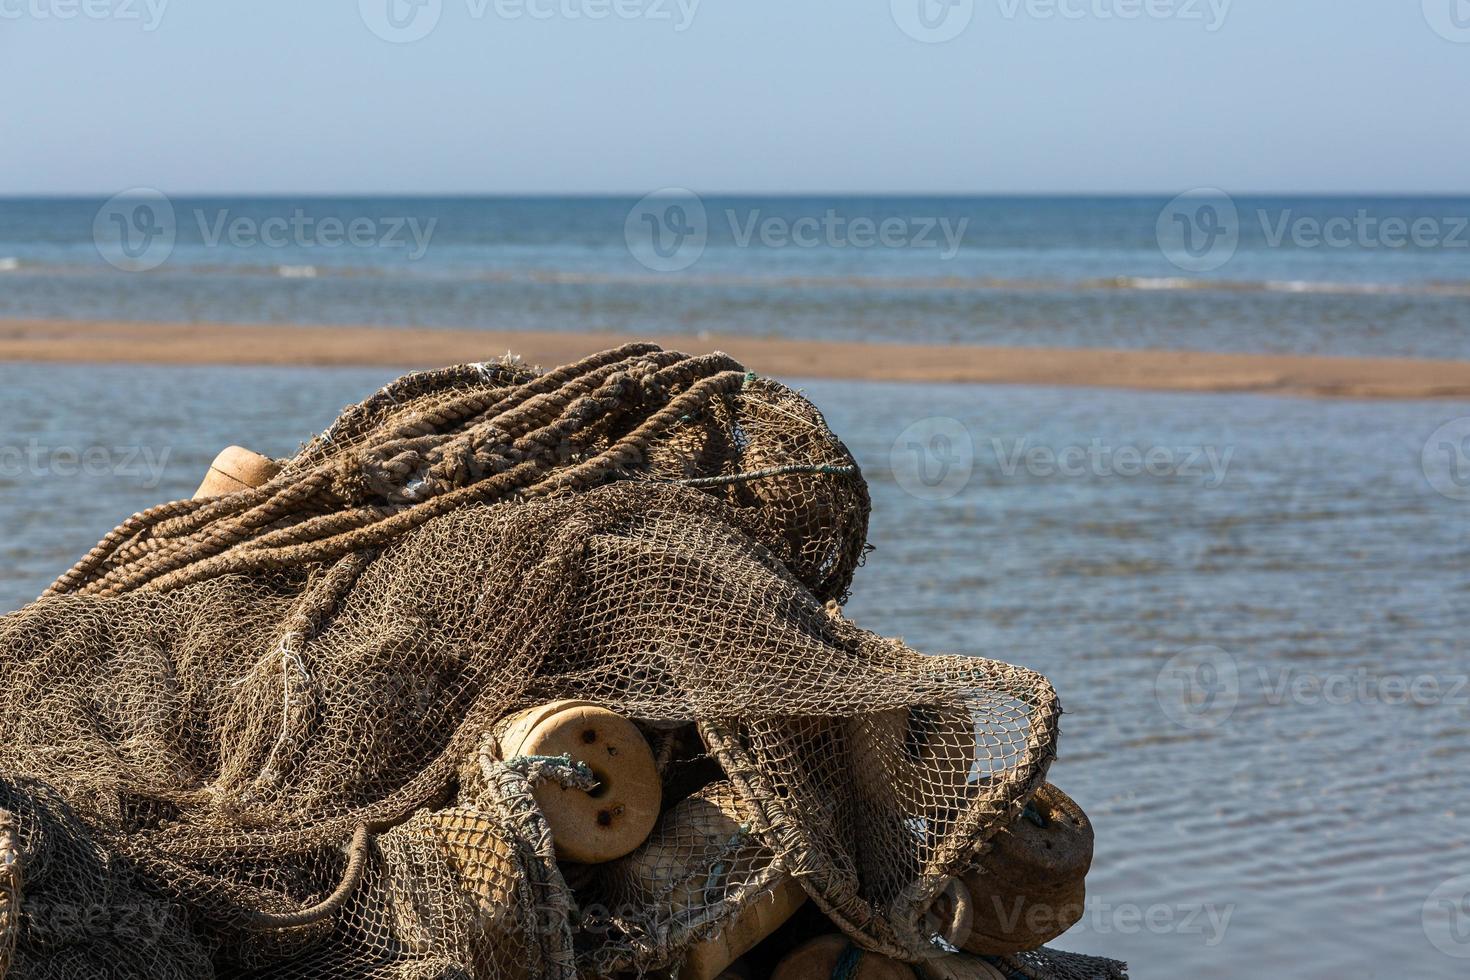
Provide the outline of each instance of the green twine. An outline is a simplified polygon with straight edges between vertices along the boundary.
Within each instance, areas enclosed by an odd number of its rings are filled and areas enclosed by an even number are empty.
[[[831,980],[852,980],[855,976],[863,954],[861,949],[848,942],[833,968],[831,975]]]
[[[507,761],[512,766],[541,764],[557,765],[573,769],[579,774],[590,778],[594,776],[593,772],[585,762],[579,761],[573,761],[569,753],[565,753],[556,756],[538,755],[519,755]]]

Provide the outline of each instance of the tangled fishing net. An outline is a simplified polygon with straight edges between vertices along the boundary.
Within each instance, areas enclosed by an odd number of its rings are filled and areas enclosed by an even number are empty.
[[[839,609],[865,548],[868,490],[850,454],[806,399],[721,355],[691,356],[633,344],[544,374],[507,361],[409,375],[348,410],[264,486],[221,497],[162,505],[125,521],[33,604],[0,622],[0,974],[18,978],[575,978],[676,970],[687,947],[766,894],[776,872],[793,876],[818,909],[861,947],[911,962],[934,953],[925,913],[952,878],[973,865],[1043,782],[1057,736],[1058,700],[1041,675],[992,660],[924,656],[849,623]],[[497,759],[485,740],[499,718],[555,698],[594,702],[635,720],[657,751],[666,806],[683,799],[737,815],[728,839],[684,847],[684,858],[720,869],[699,892],[638,888],[612,866],[559,866],[534,794],[538,785],[591,786],[587,771],[558,758]],[[1042,951],[1010,963],[1017,976],[1098,976],[1099,962]]]

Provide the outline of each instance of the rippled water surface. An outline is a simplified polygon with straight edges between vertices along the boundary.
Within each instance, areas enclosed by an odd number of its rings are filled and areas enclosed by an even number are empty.
[[[874,491],[873,554],[858,575],[849,615],[924,650],[984,654],[1041,669],[1055,682],[1068,712],[1053,778],[1089,811],[1099,836],[1087,917],[1060,945],[1130,959],[1136,977],[1465,977],[1470,956],[1470,909],[1425,902],[1442,882],[1470,872],[1470,687],[1469,505],[1438,494],[1425,476],[1420,453],[1441,423],[1470,414],[1470,404],[1342,402],[1011,387],[947,387],[823,382],[806,387],[861,460]],[[282,456],[388,377],[388,372],[0,365],[0,605],[21,605],[125,515],[157,501],[189,495],[218,447],[236,441]]]
[[[0,199],[0,317],[448,326],[630,332],[642,335],[713,333],[881,341],[1470,358],[1470,198],[1282,197],[1180,203],[1163,197],[878,197],[829,195],[690,199],[655,207],[631,198],[255,197],[106,202],[100,199]],[[674,236],[668,225],[695,230]]]

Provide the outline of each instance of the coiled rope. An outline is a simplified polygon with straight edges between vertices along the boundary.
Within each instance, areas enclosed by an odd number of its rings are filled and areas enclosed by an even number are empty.
[[[632,343],[539,376],[511,363],[467,366],[409,376],[349,411],[264,487],[216,498],[168,503],[137,514],[119,526],[48,589],[46,595],[81,593],[111,596],[145,587],[161,590],[231,574],[267,573],[334,561],[350,553],[378,547],[455,508],[568,492],[608,483],[644,466],[651,447],[716,399],[737,393],[749,378],[745,368],[723,353],[693,356]],[[386,427],[383,420],[411,398],[415,409]]]

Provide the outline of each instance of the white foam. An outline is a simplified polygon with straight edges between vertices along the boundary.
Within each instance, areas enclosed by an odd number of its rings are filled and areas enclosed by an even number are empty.
[[[318,273],[317,267],[310,265],[281,265],[277,267],[277,275],[283,278],[316,278]]]
[[[1173,290],[1197,288],[1201,285],[1200,281],[1179,277],[1125,277],[1118,278],[1119,285],[1129,288],[1141,290]]]
[[[1267,281],[1263,287],[1268,291],[1272,291],[1296,293],[1323,293],[1342,292],[1345,284],[1338,283],[1294,280],[1296,281]]]
[[[1415,292],[1424,287],[1416,287],[1412,285],[1389,283],[1329,281],[1267,281],[1264,285],[1266,291],[1317,294],[1380,295],[1391,295]]]

